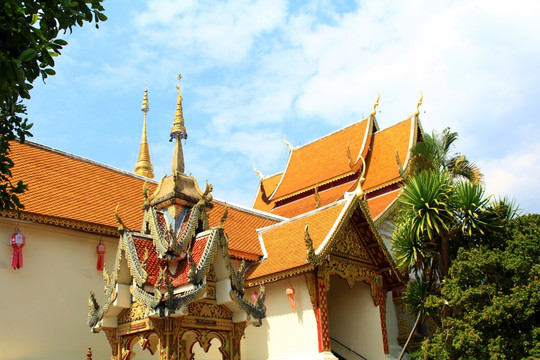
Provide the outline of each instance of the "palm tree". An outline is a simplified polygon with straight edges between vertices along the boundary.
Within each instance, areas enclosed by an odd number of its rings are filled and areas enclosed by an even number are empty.
[[[424,303],[428,295],[437,293],[438,285],[447,276],[453,255],[458,250],[451,248],[451,239],[461,234],[470,236],[474,233],[482,233],[489,227],[489,198],[484,195],[483,176],[476,165],[468,161],[465,156],[452,151],[459,135],[447,128],[440,133],[423,134],[423,141],[416,144],[411,150],[411,160],[405,176],[406,182],[399,201],[401,205],[401,221],[393,235],[393,249],[398,265],[409,271],[414,271],[414,280],[410,282],[404,297],[410,311],[417,319],[400,358],[403,354],[420,320],[429,315],[441,326],[442,322],[435,314],[427,314]]]
[[[449,173],[451,178],[464,179],[468,180],[474,183],[483,184],[483,176],[476,165],[468,161],[465,156],[458,153],[451,153],[459,136],[457,132],[451,132],[449,128],[445,128],[440,134],[434,130],[431,135],[426,133],[423,134],[423,141],[416,144],[411,150],[411,160],[408,172],[409,176],[425,170],[434,170]]]

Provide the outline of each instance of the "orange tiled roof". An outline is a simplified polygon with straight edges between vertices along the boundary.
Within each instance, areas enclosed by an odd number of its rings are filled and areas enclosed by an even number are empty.
[[[119,214],[127,228],[137,231],[141,228],[144,213],[141,207],[143,203],[142,186],[146,180],[152,192],[157,186],[156,181],[118,170],[69,154],[30,142],[23,144],[11,142],[12,158],[15,163],[12,173],[15,181],[22,179],[28,184],[28,191],[20,197],[25,207],[24,212],[71,220],[110,227],[113,233],[118,226],[115,216],[115,207],[120,203]],[[266,216],[231,206],[224,228],[229,237],[229,248],[232,256],[254,260],[258,260],[262,254],[255,229],[271,225],[279,221],[278,217],[270,215]],[[210,227],[218,225],[224,210],[223,204],[217,200],[214,204],[214,209],[209,212]],[[165,227],[164,219],[161,217],[160,224]]]
[[[416,139],[417,123],[414,118],[410,118],[393,126],[372,135],[371,150],[366,160],[367,170],[362,188],[366,191],[374,190],[389,183],[399,180],[401,177],[396,159],[396,149],[404,167],[407,166],[405,162],[408,156],[408,152]]]
[[[310,194],[310,195],[298,200],[286,204],[273,209],[272,213],[278,215],[290,218],[307,212],[316,209],[316,199],[314,194]],[[334,202],[339,199],[342,198],[345,192],[350,190],[352,186],[357,182],[354,180],[319,192],[321,206],[324,206]]]
[[[371,218],[375,221],[378,217],[382,215],[387,208],[393,204],[402,190],[397,188],[396,190],[388,192],[373,198],[368,199],[368,204],[370,212]]]
[[[256,229],[266,227],[274,224],[280,221],[278,217],[269,214],[266,216],[262,214],[260,215],[256,214],[252,211],[242,209],[238,207],[230,206],[228,212],[227,220],[225,221],[224,230],[229,239],[229,249],[232,256],[239,258],[256,261],[263,255]],[[210,227],[217,226],[225,210],[224,204],[219,201],[213,201],[214,208],[209,211],[209,221]]]
[[[262,237],[268,257],[249,274],[248,279],[253,279],[286,270],[301,266],[306,264],[306,259],[307,249],[304,240],[304,234],[306,223],[315,250],[319,247],[330,231],[347,202],[342,201],[306,215],[280,224],[274,227],[261,231],[260,236]]]
[[[11,142],[11,157],[15,164],[12,172],[14,181],[21,179],[28,185],[28,189],[20,198],[25,207],[24,212],[43,215],[51,217],[67,219],[110,227],[117,228],[118,224],[115,217],[115,207],[120,203],[119,214],[126,227],[131,229],[140,230],[143,214],[141,207],[143,203],[142,187],[145,181],[142,177],[122,171],[30,142],[23,144]],[[157,186],[153,180],[147,179],[151,192]]]
[[[270,196],[275,189],[277,185],[282,178],[283,172],[281,172],[270,176],[262,180],[262,184],[264,188],[266,196]],[[269,212],[273,209],[274,203],[275,202],[271,201],[267,204],[262,199],[262,195],[260,185],[252,208],[259,210]]]
[[[284,174],[274,194],[271,195],[271,199],[278,199],[315,185],[346,174],[351,172],[346,147],[348,144],[354,161],[356,161],[359,153],[363,150],[362,145],[371,128],[369,119],[363,120],[299,148],[293,150],[290,155],[288,164]]]

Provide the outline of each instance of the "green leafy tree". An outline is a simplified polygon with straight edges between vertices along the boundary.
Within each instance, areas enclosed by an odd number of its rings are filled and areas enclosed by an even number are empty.
[[[103,13],[102,0],[71,1],[67,0],[5,0],[0,5],[0,159],[0,209],[23,209],[18,196],[26,190],[26,185],[21,181],[13,184],[11,178],[11,170],[14,165],[10,157],[10,141],[17,140],[23,143],[26,137],[33,136],[30,132],[32,125],[26,117],[26,107],[23,103],[23,99],[30,99],[30,92],[33,83],[39,76],[44,80],[49,76],[54,75],[54,57],[58,56],[67,42],[58,38],[61,32],[72,31],[73,27],[83,26],[84,22],[95,22],[97,28],[99,22],[107,19]]]
[[[540,359],[540,215],[525,215],[510,222],[510,226],[502,230],[493,232],[483,244],[469,249],[461,248],[452,266],[449,275],[441,287],[441,296],[429,296],[425,304],[427,311],[446,313],[441,327],[436,330],[432,340],[423,344],[422,355],[435,359]]]

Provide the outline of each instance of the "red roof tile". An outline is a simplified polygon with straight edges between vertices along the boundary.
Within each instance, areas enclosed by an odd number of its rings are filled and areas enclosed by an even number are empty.
[[[148,274],[147,283],[154,287],[161,268],[167,267],[167,260],[157,258],[156,251],[152,241],[148,239],[134,235],[133,239],[139,260],[142,263],[145,253],[145,249],[148,249],[148,258],[146,262],[147,265],[146,270]],[[172,283],[175,288],[189,283],[188,274],[190,269],[187,258],[179,261],[175,274],[168,273]],[[195,240],[192,246],[192,257],[197,265],[201,259],[208,241],[209,235]]]

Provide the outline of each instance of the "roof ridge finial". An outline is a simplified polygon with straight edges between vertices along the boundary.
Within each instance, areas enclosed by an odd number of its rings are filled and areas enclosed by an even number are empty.
[[[178,136],[182,139],[187,139],[187,132],[185,127],[183,114],[182,101],[183,101],[180,86],[182,77],[180,73],[178,76],[178,86],[175,87],[178,91],[177,98],[177,105],[175,114],[174,121],[170,136],[170,142]]]
[[[294,149],[292,145],[286,140],[286,135],[284,135],[283,139],[287,147],[288,147],[289,151],[293,151]]]
[[[178,74],[178,80],[179,82],[176,88],[178,90],[176,111],[173,126],[171,130],[170,137],[170,141],[176,138],[174,153],[173,151],[172,172],[173,174],[180,173],[184,173],[185,167],[181,139],[187,139],[187,133],[184,124],[183,112],[182,107],[182,97],[180,87],[180,82],[182,78],[181,74]]]
[[[371,116],[375,116],[376,114],[376,108],[378,107],[380,98],[380,94],[378,90],[377,93],[377,99],[373,107],[373,109],[371,113]]]
[[[423,93],[424,92],[420,91],[421,95],[416,107],[416,110],[414,116],[418,116],[420,111],[419,110],[420,105],[422,105],[423,97]]]
[[[264,176],[265,177],[261,172],[256,169],[255,164],[254,162],[253,167],[253,168],[256,173],[259,177],[261,181],[264,180]]]
[[[142,134],[141,139],[139,155],[138,160],[135,166],[135,172],[136,174],[150,178],[154,177],[153,171],[153,167],[151,163],[148,144],[147,138],[146,121],[146,115],[149,109],[147,82],[145,82],[145,90],[142,104],[141,109],[144,113],[144,117]]]

